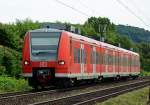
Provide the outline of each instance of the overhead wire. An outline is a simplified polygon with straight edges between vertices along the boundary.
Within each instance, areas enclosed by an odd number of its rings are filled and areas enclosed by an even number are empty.
[[[90,8],[88,7],[90,6],[88,6],[80,0],[77,1],[81,4],[79,5],[81,5],[92,12],[93,15],[95,11],[96,14],[96,11],[94,9]]]
[[[131,9],[125,4],[120,0],[115,0],[126,9],[133,15],[138,19],[146,26],[150,28],[150,25],[149,25],[140,17],[133,11],[131,10],[133,9]]]
[[[102,13],[104,11],[100,11],[102,12],[96,10],[97,9],[91,8],[83,2],[82,1],[84,0],[78,0],[78,1],[80,4],[81,5],[85,7],[86,8],[91,11],[93,16],[96,14],[100,15],[100,13],[102,17]],[[90,5],[91,5],[91,4],[90,3]],[[95,13],[95,14],[94,15],[94,13]],[[104,16],[103,15],[103,17],[104,17]]]
[[[139,7],[134,1],[135,0],[130,0],[130,3],[132,3],[132,5],[138,12],[138,13],[142,14],[145,18],[146,19],[149,21],[150,19],[150,17],[149,17],[145,14],[143,12]]]
[[[124,3],[120,0],[115,0],[121,5],[133,15],[139,20],[146,26],[150,28],[150,25],[148,24],[140,17],[131,9]],[[69,8],[87,17],[89,17],[91,16],[86,13],[72,6],[70,6],[70,5],[63,2],[59,0],[55,0],[56,2]],[[82,6],[83,4],[85,8],[86,7],[88,10],[89,8],[85,5],[80,1],[78,1],[82,3]],[[92,10],[92,11],[93,11],[94,10]],[[90,9],[90,10],[91,10],[91,9]]]
[[[89,17],[91,16],[86,13],[76,8],[65,3],[59,0],[55,0],[56,2],[69,8],[83,15],[87,17]]]

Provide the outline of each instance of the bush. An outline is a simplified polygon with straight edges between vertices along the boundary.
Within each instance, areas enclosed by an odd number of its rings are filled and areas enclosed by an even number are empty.
[[[13,77],[1,76],[0,79],[0,92],[5,92],[20,91],[26,91],[31,89],[31,86],[30,88],[26,80],[22,79],[18,79],[18,80]]]
[[[148,71],[146,71],[142,70],[140,74],[140,76],[143,76],[141,77],[146,76],[150,76],[150,72]]]
[[[6,70],[5,66],[0,66],[0,75],[3,75],[4,74]]]
[[[5,70],[4,73],[5,74],[14,77],[12,76],[18,77],[20,75],[21,71],[21,54],[16,51],[11,49],[7,47],[0,46],[0,66],[3,66],[3,70],[1,71]]]

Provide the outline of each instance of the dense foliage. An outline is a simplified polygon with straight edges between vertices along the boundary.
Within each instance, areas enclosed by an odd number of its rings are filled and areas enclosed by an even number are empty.
[[[24,81],[26,80],[19,78],[21,79],[15,79],[14,77],[0,76],[0,93],[5,92],[20,91],[24,91],[31,90],[31,87],[29,87],[27,81]]]
[[[144,69],[146,71],[150,71],[150,43],[140,43],[142,44],[137,44],[138,48],[139,48],[139,52],[141,56],[141,63],[142,61],[141,65],[142,69]]]
[[[0,75],[5,75],[17,77],[20,77],[21,71],[21,51],[23,42],[23,38],[25,34],[28,30],[36,29],[41,27],[42,23],[36,22],[31,21],[33,20],[27,19],[25,20],[18,20],[14,23],[10,24],[6,24],[0,23]],[[132,37],[122,36],[120,31],[125,31],[124,30],[124,28],[120,28],[119,30],[121,30],[118,32],[116,27],[117,26],[110,22],[111,21],[107,18],[103,18],[99,17],[98,18],[94,17],[90,17],[83,25],[77,24],[72,24],[76,27],[80,28],[81,30],[81,34],[91,38],[93,38],[97,40],[100,40],[100,36],[105,38],[105,42],[112,44],[116,46],[120,45],[120,46],[124,48],[129,49],[133,48],[133,51],[139,52],[141,56],[142,65],[141,63],[141,65],[142,69],[147,70],[149,70],[150,68],[149,63],[150,65],[150,44],[148,43],[134,43],[132,40],[134,36],[134,39],[138,38],[136,37],[140,38],[139,35],[144,31],[140,30],[142,29],[136,28],[136,33],[134,32],[132,32],[132,28],[134,27],[128,27],[130,31],[129,32],[130,34],[135,33]],[[148,34],[147,35],[148,38],[150,35]],[[127,31],[126,33],[123,34],[127,34]],[[143,40],[142,37],[141,40]]]
[[[121,25],[117,25],[116,28],[118,33],[120,33],[120,34],[128,37],[134,41],[134,42],[138,43],[145,42],[150,43],[150,31],[140,28],[136,27],[128,26]]]

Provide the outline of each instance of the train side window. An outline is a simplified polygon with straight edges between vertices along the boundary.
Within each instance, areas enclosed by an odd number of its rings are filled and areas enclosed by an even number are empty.
[[[115,65],[115,55],[111,56],[113,57],[113,65]]]
[[[124,66],[127,66],[127,58],[125,54],[124,61]]]
[[[103,64],[104,60],[104,56],[102,52],[100,52],[100,64]]]
[[[133,68],[134,64],[134,59],[132,54],[131,61],[131,65]]]
[[[123,54],[123,63],[122,61],[124,67],[125,65],[125,56]]]
[[[121,66],[123,66],[123,56],[121,56]]]
[[[77,48],[74,48],[74,63],[78,63],[77,50]]]
[[[103,58],[103,63],[106,64],[106,54],[105,53],[103,54],[104,60]]]
[[[97,51],[96,54],[96,64],[99,64],[99,55]]]
[[[93,52],[92,54],[93,50],[91,45],[90,47],[90,64],[93,64],[93,60],[92,62],[93,58]]]
[[[108,64],[111,65],[112,61],[111,55],[108,55]]]
[[[134,68],[134,56],[132,56],[132,65]]]
[[[119,65],[119,55],[117,55],[116,58],[116,64]]]
[[[124,63],[124,56],[122,56],[121,60],[122,58],[122,66],[126,65]]]
[[[131,66],[131,63],[129,55],[128,58],[128,66]]]
[[[80,63],[80,49],[78,48],[74,48],[74,63]]]
[[[110,55],[111,60],[110,61],[110,65],[113,65],[113,57],[114,56]]]
[[[119,56],[119,66],[122,66],[121,56]]]
[[[117,65],[117,56],[116,55],[114,56],[115,62],[114,64]]]
[[[133,58],[133,66],[135,66],[135,58]]]
[[[107,66],[108,62],[108,54],[104,54],[104,62]]]
[[[132,63],[132,58],[133,60],[132,56],[131,56],[130,60],[131,68],[133,64]]]
[[[96,52],[95,51],[91,51],[91,64],[96,64],[96,57],[95,59],[96,55]]]
[[[134,58],[135,64],[136,67],[136,57]]]
[[[80,49],[78,47],[77,51],[78,63],[80,63],[80,60],[81,56]]]
[[[109,55],[111,56],[111,65],[113,65],[113,55]]]
[[[84,64],[88,63],[87,62],[87,52],[88,51],[84,50]]]
[[[129,63],[128,65],[128,55],[126,55],[126,65],[128,68]]]
[[[137,57],[135,57],[135,66],[137,66]]]
[[[93,64],[93,60],[92,62],[93,58],[93,54],[91,50],[90,55],[90,63]]]
[[[122,61],[122,54],[120,57],[120,66],[122,66],[123,62],[122,63],[123,59]]]
[[[81,57],[81,62],[85,64],[88,62],[86,62],[87,60],[87,55],[86,50],[81,49],[82,59]]]
[[[130,63],[131,68],[132,66],[132,57],[130,57],[130,62],[129,60]]]
[[[104,64],[107,65],[108,65],[108,59],[109,61],[108,54],[108,50],[105,50],[104,57]]]

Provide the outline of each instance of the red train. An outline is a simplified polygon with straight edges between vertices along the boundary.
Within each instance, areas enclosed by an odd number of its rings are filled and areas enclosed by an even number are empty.
[[[102,42],[94,40],[77,34],[62,30],[46,28],[42,29],[32,30],[26,33],[24,41],[23,52],[23,76],[28,78],[28,81],[30,85],[35,87],[40,86],[54,85],[65,86],[63,87],[69,86],[73,84],[79,80],[101,80],[102,78],[115,77],[117,78],[122,77],[128,77],[130,76],[134,78],[140,74],[140,65],[139,54],[125,49],[121,48]]]

